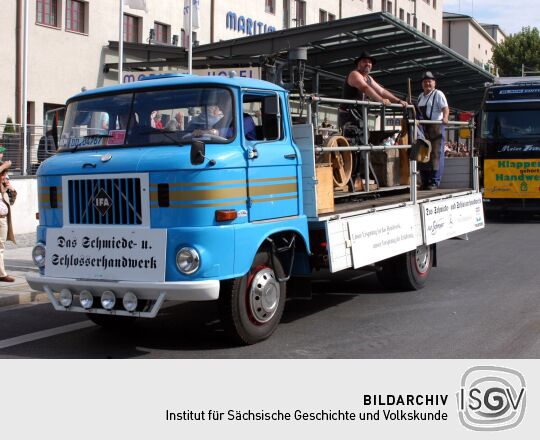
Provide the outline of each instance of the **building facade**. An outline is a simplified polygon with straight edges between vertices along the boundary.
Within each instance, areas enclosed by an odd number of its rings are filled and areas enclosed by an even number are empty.
[[[443,18],[443,43],[447,46],[463,56],[477,65],[495,74],[495,69],[491,61],[494,47],[504,41],[506,35],[498,25],[480,24],[472,17],[466,15],[451,13],[444,13]]]
[[[4,90],[0,104],[0,125],[10,116],[19,124],[22,120],[22,66],[24,39],[23,30],[23,6],[28,1],[28,102],[26,107],[29,124],[41,125],[46,111],[63,104],[67,98],[85,88],[93,88],[115,83],[117,79],[117,72],[103,72],[104,62],[117,62],[117,53],[108,49],[108,42],[119,40],[120,0],[12,0],[3,2],[3,12],[0,16],[0,36],[3,42],[0,51],[4,64],[0,78]],[[199,0],[199,27],[194,29],[193,40],[197,45],[253,35],[359,15],[384,11],[392,14],[438,41],[442,41],[442,0]],[[187,42],[182,0],[146,0],[147,10],[131,9],[127,4],[124,8],[124,41],[182,46]]]
[[[501,44],[505,39],[506,37],[506,33],[501,29],[499,25],[495,24],[481,24],[482,28],[495,40],[497,44]]]

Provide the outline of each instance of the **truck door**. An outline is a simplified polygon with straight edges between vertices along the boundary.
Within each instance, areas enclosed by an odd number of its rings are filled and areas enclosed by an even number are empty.
[[[298,155],[291,141],[289,130],[284,130],[284,125],[289,120],[284,120],[283,116],[284,103],[278,93],[272,91],[264,92],[252,90],[244,90],[242,104],[243,115],[241,119],[241,134],[243,142],[248,151],[248,192],[249,220],[254,221],[293,216],[299,215]]]

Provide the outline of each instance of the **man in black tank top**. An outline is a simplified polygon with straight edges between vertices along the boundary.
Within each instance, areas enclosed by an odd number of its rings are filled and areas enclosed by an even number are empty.
[[[342,96],[344,99],[357,100],[364,100],[368,99],[388,105],[392,103],[399,103],[404,107],[408,106],[406,102],[401,100],[394,95],[379,84],[369,75],[376,61],[374,57],[365,50],[354,62],[355,69],[348,74],[345,80]],[[347,105],[341,105],[339,111],[338,118],[338,122],[340,129],[347,122],[355,121],[354,117],[347,111]]]

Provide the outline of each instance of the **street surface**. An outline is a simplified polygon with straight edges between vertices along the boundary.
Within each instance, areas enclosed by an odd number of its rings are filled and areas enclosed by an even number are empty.
[[[117,333],[111,333],[93,324],[80,314],[55,312],[50,304],[30,304],[0,307],[0,358],[540,358],[540,241],[538,237],[539,218],[527,220],[513,218],[488,222],[486,229],[470,234],[470,241],[450,240],[438,245],[438,267],[433,269],[427,287],[417,292],[389,292],[379,285],[375,275],[354,271],[347,271],[331,278],[326,274],[319,274],[314,283],[314,298],[310,301],[289,301],[282,322],[275,334],[267,341],[248,347],[234,347],[229,344],[220,330],[215,304],[186,304],[167,308],[155,320],[146,320],[135,326]]]

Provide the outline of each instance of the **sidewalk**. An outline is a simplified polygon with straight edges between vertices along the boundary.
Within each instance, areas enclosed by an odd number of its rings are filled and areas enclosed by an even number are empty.
[[[5,266],[7,273],[16,279],[13,283],[0,282],[0,307],[4,307],[35,302],[48,302],[47,297],[45,293],[32,291],[26,282],[25,276],[27,272],[37,270],[32,261],[31,253],[35,240],[35,234],[25,234],[16,237],[17,241],[17,246],[10,242],[6,243],[6,249],[4,255]]]

